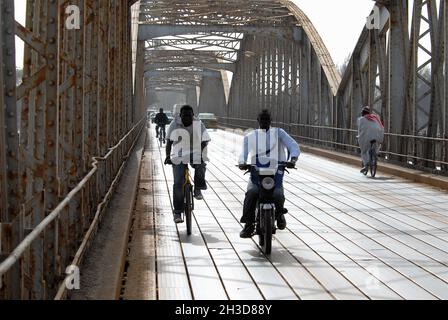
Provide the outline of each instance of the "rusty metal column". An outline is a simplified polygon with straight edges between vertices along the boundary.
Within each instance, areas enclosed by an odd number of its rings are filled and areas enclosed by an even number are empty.
[[[270,53],[272,54],[271,59],[271,64],[272,91],[271,110],[273,117],[274,121],[278,121],[278,90],[279,92],[277,75],[279,71],[278,68],[278,39],[276,38],[271,38],[271,42],[273,45],[271,48],[272,52]]]
[[[299,122],[299,109],[298,88],[298,78],[297,73],[300,72],[298,65],[300,57],[299,54],[300,53],[297,42],[292,42],[291,65],[291,102],[290,106],[291,110],[291,117],[290,119],[291,123],[295,124]],[[292,126],[293,129],[292,134],[298,135],[297,126]]]
[[[282,98],[282,87],[283,81],[282,77],[283,69],[283,65],[282,58],[283,60],[282,44],[282,40],[278,38],[275,40],[276,52],[276,73],[275,77],[276,81],[276,114],[277,122],[282,123],[283,121]]]
[[[58,187],[57,174],[58,131],[58,91],[57,84],[59,83],[58,78],[58,62],[60,58],[58,50],[58,43],[59,39],[58,30],[58,23],[59,19],[58,8],[58,2],[55,0],[49,0],[47,4],[46,21],[46,31],[45,40],[46,46],[45,55],[47,58],[47,62],[45,96],[45,134],[46,144],[44,169],[45,182],[44,186],[45,190],[45,202],[47,213],[51,212],[55,208],[59,201],[57,194]],[[48,288],[47,296],[52,297],[56,293],[57,259],[58,252],[57,233],[58,231],[54,223],[47,231],[45,235],[44,266],[44,273]]]
[[[245,38],[244,43],[245,41],[244,51],[241,62],[242,63],[241,67],[242,73],[242,91],[241,93],[243,97],[242,101],[242,105],[241,107],[243,111],[242,114],[242,118],[247,119],[249,119],[251,111],[248,105],[249,100],[248,96],[249,94],[248,90],[249,88],[248,81],[249,83],[248,66],[248,60],[246,55],[246,51],[250,49],[248,35],[246,35]],[[248,126],[251,123],[247,123]]]
[[[108,91],[107,93],[109,76],[108,69],[109,65],[108,60],[109,57],[108,52],[108,46],[109,28],[108,21],[109,17],[108,10],[108,0],[99,0],[99,6],[98,45],[99,46],[98,63],[98,92],[99,96],[98,103],[99,138],[98,142],[99,148],[99,154],[102,155],[106,154],[109,146],[108,137],[108,128],[110,117],[108,110]],[[105,195],[108,185],[106,164],[102,163],[99,167],[99,171],[98,175],[99,179],[98,183],[99,193],[99,197],[101,198]]]
[[[75,79],[73,96],[74,104],[74,136],[73,140],[74,146],[74,153],[72,157],[74,161],[74,166],[70,176],[70,186],[73,187],[82,179],[84,171],[83,158],[83,145],[85,137],[83,128],[84,98],[84,71],[85,39],[85,34],[87,26],[86,0],[78,0],[74,3],[79,7],[81,13],[80,30],[72,30],[74,33],[74,42],[73,59],[75,67]],[[75,213],[75,217],[71,216],[71,223],[75,223],[72,227],[76,239],[81,239],[83,232],[83,218],[86,213],[83,210],[83,199],[82,195],[77,195],[70,205],[70,211]]]
[[[272,111],[272,100],[273,102],[272,95],[273,91],[272,86],[273,88],[272,81],[272,47],[271,43],[272,41],[270,37],[266,37],[266,54],[267,54],[266,58],[267,62],[266,69],[266,109],[268,109]]]
[[[6,214],[5,220],[0,221],[1,235],[0,244],[1,242],[0,254],[7,254],[11,252],[21,240],[22,227],[19,215],[20,213],[21,193],[19,181],[19,150],[18,119],[16,97],[16,75],[15,52],[15,33],[14,0],[4,0],[0,2],[0,7],[2,24],[0,24],[2,58],[1,62],[3,65],[1,69],[3,81],[4,90],[2,110],[4,114],[5,129],[4,134],[6,142],[6,160],[7,200],[8,208]],[[13,299],[19,299],[21,296],[20,273],[20,264],[16,264],[6,277],[6,298]]]
[[[406,59],[408,44],[408,35],[407,28],[402,26],[407,26],[407,5],[405,0],[394,0],[388,7],[390,14],[390,23],[391,27],[390,34],[390,93],[389,97],[390,129],[390,133],[401,133],[403,126],[403,113],[406,101]],[[400,149],[399,139],[391,139],[390,148],[392,152],[399,153]],[[397,160],[397,157],[392,157]]]
[[[378,58],[377,52],[375,52],[379,49],[375,46],[375,33],[378,33],[378,30],[370,30],[369,35],[369,55],[368,59],[369,59],[368,63],[369,67],[368,72],[368,88],[366,98],[367,96],[367,104],[364,100],[362,104],[374,107],[376,87],[378,62],[377,58]]]
[[[33,46],[29,44],[25,45],[24,58],[23,85],[29,86],[22,101],[22,120],[21,125],[22,161],[22,165],[28,167],[21,172],[23,176],[22,181],[22,187],[26,192],[26,200],[25,210],[27,213],[31,211],[29,224],[29,228],[34,228],[42,221],[45,215],[44,195],[43,191],[44,185],[44,178],[42,173],[42,169],[38,164],[44,162],[45,146],[44,102],[43,100],[45,69],[45,63],[41,57],[43,50],[43,45],[37,52]],[[44,237],[42,236],[33,243],[30,248],[29,275],[30,279],[26,282],[33,284],[29,296],[32,299],[45,299],[46,285],[44,281],[44,268],[43,264],[44,258]],[[37,1],[27,0],[27,8],[26,29],[32,32],[35,37],[41,40],[44,36],[44,28],[42,22],[44,15],[44,6],[41,0]],[[27,164],[26,157],[34,157],[35,161],[31,166]],[[33,83],[36,76],[40,78],[39,82]]]
[[[250,45],[252,54],[249,61],[250,71],[250,79],[249,84],[250,88],[250,95],[249,100],[250,98],[249,104],[253,114],[256,114],[259,108],[257,98],[257,75],[256,68],[258,53],[256,49],[256,36],[252,35],[251,38],[251,43]]]
[[[260,63],[261,59],[260,48],[260,38],[257,36],[255,36],[254,39],[253,49],[255,54],[253,58],[253,81],[254,85],[253,87],[254,97],[253,101],[254,105],[254,110],[259,111],[261,106],[260,87]]]
[[[239,62],[238,77],[238,85],[239,83],[238,92],[238,103],[236,112],[237,116],[237,118],[241,119],[245,119],[244,98],[244,82],[245,78],[244,71],[245,71],[244,64],[244,54],[243,50],[247,49],[246,48],[242,46],[242,50],[241,57]]]
[[[194,110],[198,110],[201,112],[213,112],[216,114],[218,114],[216,110],[207,110],[207,108],[202,108],[201,102],[198,106],[198,99],[197,95],[196,86],[186,86],[185,90],[186,100],[186,104],[192,106]],[[210,91],[208,94],[207,90],[202,90],[203,86],[205,85],[209,87],[211,90],[210,85],[212,84],[216,84],[216,79],[212,78],[210,79],[212,83],[207,83],[208,77],[204,76],[202,82],[200,98],[201,96],[201,100],[204,95],[210,95]],[[220,108],[224,107],[220,104],[219,105],[219,109]],[[210,105],[210,103],[206,103],[205,106]],[[216,99],[220,98],[217,95]],[[215,107],[217,107],[218,103],[217,104]],[[215,87],[217,86],[213,86],[211,87]]]
[[[260,40],[261,45],[260,46],[259,50],[261,55],[261,64],[260,68],[261,80],[261,108],[259,109],[266,109],[266,57],[266,37],[262,36]]]
[[[59,114],[58,141],[58,160],[57,164],[58,178],[58,192],[59,202],[63,200],[68,193],[70,188],[70,171],[74,163],[72,156],[74,149],[73,138],[74,114],[73,87],[75,74],[72,63],[73,59],[72,55],[74,50],[74,38],[73,30],[68,29],[65,25],[60,27],[59,38],[59,51],[68,53],[59,63],[58,96],[59,100],[58,110]],[[71,239],[70,227],[75,223],[70,223],[69,219],[73,212],[69,211],[74,209],[67,206],[62,212],[57,220],[58,240],[58,253],[57,264],[58,274],[62,274],[70,260],[70,255],[77,249],[74,246],[70,249]],[[65,6],[61,6],[60,12],[61,16],[60,22],[64,22]]]
[[[136,66],[135,79],[135,93],[136,109],[134,112],[134,119],[140,119],[143,114],[144,110],[144,88],[145,84],[144,77],[145,52],[145,41],[138,41],[137,48]]]
[[[237,113],[239,118],[242,119],[246,119],[247,117],[247,109],[245,105],[246,98],[245,95],[245,79],[246,81],[245,74],[245,59],[244,52],[243,52],[241,57],[240,66],[239,73],[240,71],[240,75],[239,82],[240,80],[239,95],[239,104],[238,109],[239,109]],[[245,49],[243,50],[246,50],[246,46]]]
[[[308,117],[309,119],[310,99],[310,89],[309,89],[311,85],[310,80],[310,75],[311,71],[310,64],[309,60],[311,51],[310,44],[308,37],[303,37],[300,49],[300,82],[299,80],[300,88],[300,117],[299,136],[308,136],[309,128],[305,125],[309,125]]]
[[[284,70],[285,83],[283,97],[283,107],[284,109],[283,120],[288,126],[288,132],[292,133],[291,129],[294,128],[290,125],[293,123],[292,95],[293,93],[292,90],[292,63],[293,65],[292,56],[292,49],[294,42],[290,42],[284,41]]]
[[[445,97],[444,98],[444,118],[443,137],[447,140],[444,144],[444,150],[445,154],[444,161],[448,164],[448,72],[445,71],[444,76]],[[445,0],[441,0],[441,9],[443,12],[444,37],[444,57],[445,69],[448,65],[448,6]],[[442,166],[442,170],[446,175],[448,172],[448,165],[446,164]]]
[[[2,196],[0,198],[0,224],[7,221],[9,215],[8,212],[8,206],[7,173],[7,165],[6,154],[7,150],[6,139],[6,119],[7,117],[5,105],[5,94],[4,89],[5,85],[4,76],[4,64],[0,63],[0,132],[0,192]],[[2,0],[0,0],[0,27],[3,23],[2,11],[3,7]],[[0,32],[0,44],[4,45],[3,44],[3,31]],[[0,61],[4,62],[3,54],[3,50],[0,50]],[[2,248],[0,245],[0,261],[3,253]]]
[[[431,49],[432,53],[431,70],[431,81],[432,85],[431,106],[429,115],[428,132],[428,137],[439,137],[439,135],[442,131],[442,120],[443,116],[442,109],[442,105],[444,102],[444,97],[443,74],[444,70],[443,57],[444,52],[443,51],[443,13],[441,9],[440,14],[440,19],[438,19],[436,1],[431,1],[427,3],[429,15],[428,15],[431,33]],[[427,143],[426,158],[429,159],[443,159],[442,150],[439,144],[432,140]],[[436,169],[436,163],[432,162],[427,165],[431,169]]]

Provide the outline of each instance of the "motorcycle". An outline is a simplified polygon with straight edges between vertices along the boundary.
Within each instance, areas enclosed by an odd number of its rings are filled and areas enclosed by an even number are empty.
[[[255,165],[244,165],[239,167],[242,169],[247,170],[245,174],[253,172],[255,173],[258,180],[259,190],[259,195],[257,201],[255,216],[255,232],[259,237],[259,244],[265,254],[270,254],[272,249],[272,235],[276,233],[276,209],[274,201],[274,192],[276,185],[275,179],[278,172],[283,171],[289,173],[287,169],[295,169],[295,163],[289,162],[279,162],[275,168],[268,168],[258,167]]]

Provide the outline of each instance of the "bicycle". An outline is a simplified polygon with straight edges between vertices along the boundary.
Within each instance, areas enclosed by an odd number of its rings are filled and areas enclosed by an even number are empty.
[[[165,126],[157,126],[158,133],[158,137],[159,147],[163,147],[166,141],[166,131]]]
[[[189,166],[185,164],[184,169],[184,177],[185,177],[184,181],[185,181],[183,186],[184,194],[184,221],[186,222],[187,234],[187,235],[191,235],[192,231],[192,212],[194,209],[194,201],[193,186],[191,182],[189,170]]]
[[[364,175],[367,175],[370,170],[371,177],[373,178],[376,176],[377,168],[378,156],[376,150],[376,140],[373,140],[370,142],[371,144],[369,151],[369,161],[368,170],[364,171]]]

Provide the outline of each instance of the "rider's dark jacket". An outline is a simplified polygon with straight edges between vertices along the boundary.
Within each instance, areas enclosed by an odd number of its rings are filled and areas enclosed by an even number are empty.
[[[168,125],[170,122],[166,114],[164,113],[158,113],[155,118],[154,121],[157,125],[161,126]]]

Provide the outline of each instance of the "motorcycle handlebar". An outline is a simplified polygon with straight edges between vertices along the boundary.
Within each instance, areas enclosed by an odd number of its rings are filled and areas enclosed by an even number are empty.
[[[295,163],[291,162],[278,162],[278,166],[280,167],[284,167],[290,169],[298,169],[295,167]],[[254,167],[258,167],[256,165],[250,164],[245,164],[243,165],[237,165],[242,171],[246,171],[249,170]]]

